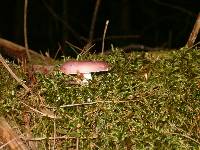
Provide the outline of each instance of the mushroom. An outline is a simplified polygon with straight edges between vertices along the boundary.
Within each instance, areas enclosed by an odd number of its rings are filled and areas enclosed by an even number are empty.
[[[68,75],[70,74],[74,74],[81,75],[83,78],[82,83],[87,83],[89,82],[87,81],[92,79],[91,73],[96,72],[108,71],[109,70],[109,66],[108,63],[107,63],[103,61],[78,61],[72,60],[74,61],[68,61],[66,62],[62,65],[61,65],[60,69],[63,73]]]

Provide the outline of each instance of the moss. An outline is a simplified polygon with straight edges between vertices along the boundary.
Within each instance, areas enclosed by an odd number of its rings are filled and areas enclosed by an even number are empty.
[[[56,146],[65,149],[75,147],[77,139],[79,139],[79,145],[80,149],[157,149],[182,149],[199,148],[199,137],[200,121],[199,117],[200,99],[200,72],[200,52],[194,49],[188,50],[184,48],[179,50],[168,53],[167,57],[161,57],[157,57],[160,53],[156,51],[156,57],[149,57],[154,54],[141,52],[125,53],[118,49],[113,49],[111,54],[106,56],[86,54],[78,59],[89,59],[104,60],[111,64],[112,68],[109,72],[105,73],[93,74],[94,78],[87,86],[73,84],[69,81],[76,79],[74,76],[67,76],[57,71],[49,75],[36,74],[37,83],[32,90],[31,94],[25,96],[23,100],[15,94],[24,92],[22,89],[18,90],[16,81],[12,79],[5,69],[1,65],[1,81],[0,85],[1,93],[1,114],[7,116],[8,111],[14,118],[23,113],[24,106],[19,106],[19,101],[23,101],[30,106],[42,112],[49,113],[54,113],[61,118],[55,120],[44,116],[28,108],[31,118],[31,128],[34,137],[53,137],[56,124],[56,136],[65,136],[70,137],[69,140],[60,139]],[[45,145],[41,140],[39,146],[44,149]],[[17,122],[23,122],[22,117],[18,117]],[[52,144],[52,140],[47,139],[45,143]]]

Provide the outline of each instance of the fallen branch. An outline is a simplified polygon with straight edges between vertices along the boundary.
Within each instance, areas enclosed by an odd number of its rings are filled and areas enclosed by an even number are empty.
[[[15,57],[14,58],[22,60],[22,59],[27,58],[26,51],[25,47],[22,46],[13,42],[7,40],[2,38],[0,38],[0,46],[1,50],[0,51],[11,57]],[[49,62],[50,62],[54,61],[50,58],[44,56],[30,49],[28,49],[29,52],[31,56],[33,62],[34,61]]]

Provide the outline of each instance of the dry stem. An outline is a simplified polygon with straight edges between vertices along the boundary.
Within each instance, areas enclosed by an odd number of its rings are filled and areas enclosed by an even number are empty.
[[[28,92],[31,90],[20,80],[10,68],[0,53],[0,60],[4,66],[15,80],[23,86],[26,90]]]
[[[108,23],[109,25],[109,20],[107,20],[105,24],[105,26],[102,40],[102,53],[101,53],[103,56],[104,50],[105,36],[107,31]]]
[[[97,17],[98,10],[100,5],[101,0],[96,0],[95,8],[93,14],[92,20],[90,28],[89,37],[88,43],[84,46],[83,51],[89,51],[90,46],[91,47],[93,39],[95,26],[96,21]]]
[[[28,50],[28,45],[27,30],[27,12],[28,0],[25,0],[24,7],[24,40],[26,52],[29,62],[31,62],[31,58],[30,54]]]

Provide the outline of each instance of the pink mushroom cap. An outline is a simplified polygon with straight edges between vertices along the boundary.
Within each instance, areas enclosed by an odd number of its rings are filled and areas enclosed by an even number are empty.
[[[103,61],[77,61],[73,60],[75,61],[69,61],[65,62],[62,66],[61,64],[60,70],[64,73],[67,74],[74,74],[83,73],[83,74],[94,72],[108,71],[109,69],[110,68],[108,63]]]

